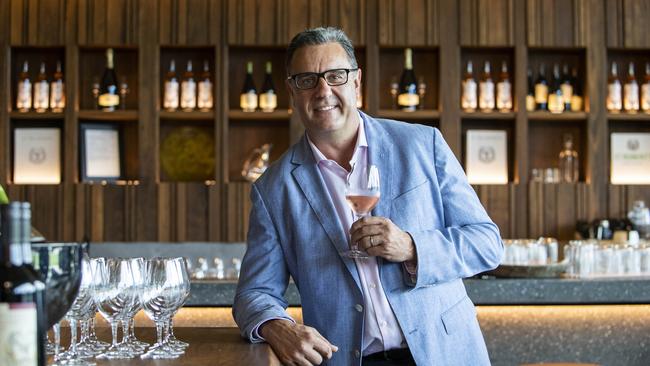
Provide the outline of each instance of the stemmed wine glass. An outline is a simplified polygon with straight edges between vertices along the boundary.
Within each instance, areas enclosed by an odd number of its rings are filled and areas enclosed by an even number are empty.
[[[379,200],[380,196],[380,181],[378,168],[374,165],[367,165],[366,168],[359,172],[355,172],[356,165],[353,165],[350,173],[346,182],[345,194],[346,200],[352,209],[354,216],[354,222],[366,216],[370,216],[371,210],[375,207]],[[349,258],[363,259],[368,258],[368,254],[358,248],[358,243],[351,241],[349,250],[340,254]]]

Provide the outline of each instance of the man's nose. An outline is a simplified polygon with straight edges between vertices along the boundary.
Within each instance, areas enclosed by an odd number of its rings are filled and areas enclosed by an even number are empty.
[[[332,87],[328,84],[324,78],[325,77],[319,77],[318,80],[317,84],[315,88],[315,94],[318,96],[326,96],[331,94],[331,91]]]

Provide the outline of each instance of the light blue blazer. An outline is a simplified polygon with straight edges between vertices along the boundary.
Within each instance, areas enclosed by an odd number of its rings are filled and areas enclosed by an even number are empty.
[[[381,282],[417,365],[466,366],[489,365],[487,350],[477,321],[475,308],[467,295],[461,279],[496,267],[502,258],[503,247],[498,228],[487,215],[457,160],[437,129],[426,126],[373,118],[361,113],[369,146],[369,163],[377,165],[380,173],[382,195],[372,215],[387,217],[412,236],[416,247],[418,263],[416,283],[412,282],[401,263],[394,263],[378,258]],[[327,364],[344,366],[359,365],[364,323],[363,297],[358,273],[354,261],[340,256],[339,252],[348,249],[347,228],[342,227],[305,136],[294,145],[253,184],[251,193],[252,207],[249,226],[247,251],[243,260],[239,282],[233,306],[233,314],[243,336],[254,342],[259,341],[253,334],[255,326],[270,318],[288,318],[284,294],[291,275],[300,293],[304,323],[314,328],[340,349]]]

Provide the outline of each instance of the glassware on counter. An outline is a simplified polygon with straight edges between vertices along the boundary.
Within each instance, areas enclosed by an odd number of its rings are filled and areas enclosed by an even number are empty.
[[[505,254],[503,262],[500,264],[507,265],[516,265],[520,266],[541,265],[553,264],[558,262],[558,242],[555,238],[541,237],[537,240],[531,239],[509,239],[503,240],[505,247]]]
[[[628,276],[633,277],[650,275],[650,245],[646,244],[640,245],[636,247],[628,244],[616,244],[610,241],[599,241],[591,239],[587,240],[571,240],[564,250],[569,265],[567,273],[570,277],[581,278],[610,277],[615,277]]]

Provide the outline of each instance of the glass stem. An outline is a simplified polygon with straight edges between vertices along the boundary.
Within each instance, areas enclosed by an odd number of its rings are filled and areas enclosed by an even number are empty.
[[[111,326],[112,337],[112,341],[111,348],[116,348],[118,343],[117,341],[118,325],[118,321],[116,320],[111,320],[110,324]]]
[[[75,319],[69,319],[70,330],[71,334],[70,347],[70,352],[72,357],[75,358],[77,354],[77,320]]]
[[[121,321],[122,325],[123,333],[122,343],[127,343],[129,339],[129,321],[127,320],[123,320]]]
[[[163,323],[162,321],[158,321],[154,324],[156,324],[157,340],[157,344],[155,344],[159,346],[162,345],[163,333]]]
[[[55,358],[60,352],[61,336],[60,327],[60,323],[56,323],[53,327],[53,331],[55,340]]]
[[[129,322],[129,333],[130,337],[136,338],[135,337],[135,319],[133,318],[131,318]]]

